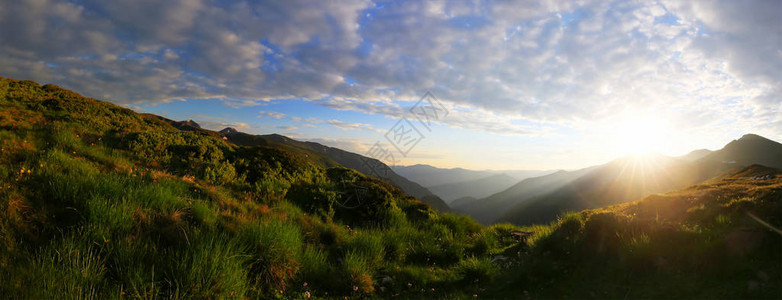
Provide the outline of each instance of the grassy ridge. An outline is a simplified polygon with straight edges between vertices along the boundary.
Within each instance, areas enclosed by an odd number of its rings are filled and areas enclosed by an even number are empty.
[[[388,184],[349,169],[331,167],[302,154],[275,147],[239,147],[206,132],[180,131],[158,117],[138,114],[111,104],[87,98],[51,85],[41,86],[33,82],[0,79],[0,298],[309,298],[379,297],[418,298],[777,298],[782,292],[782,237],[759,220],[773,227],[782,228],[782,181],[777,170],[754,166],[678,192],[647,197],[641,201],[565,215],[552,224],[520,228],[506,224],[484,227],[467,217],[439,213]],[[360,190],[362,204],[351,208],[339,204],[354,200]],[[530,232],[529,239],[517,237],[520,231]]]
[[[206,133],[180,131],[163,121],[100,101],[85,98],[54,86],[4,79],[0,81],[0,183],[0,244],[0,295],[22,295],[33,298],[57,298],[63,295],[79,298],[139,297],[144,298],[179,298],[349,296],[407,294],[442,297],[464,293],[455,287],[468,276],[483,276],[494,269],[487,257],[504,246],[491,237],[494,229],[482,227],[469,218],[440,214],[390,185],[345,168],[325,168],[303,155],[272,147],[238,147]],[[363,204],[354,208],[339,206],[360,189]]]
[[[506,291],[511,290],[518,295],[516,286],[524,286],[524,290],[536,298],[693,299],[779,298],[782,293],[782,235],[771,227],[782,228],[782,178],[779,170],[756,165],[732,171],[725,175],[705,183],[662,195],[652,195],[638,201],[597,209],[567,214],[552,224],[526,227],[532,233],[530,252],[520,258],[519,272],[507,276],[508,285],[496,286],[497,296],[513,297]]]

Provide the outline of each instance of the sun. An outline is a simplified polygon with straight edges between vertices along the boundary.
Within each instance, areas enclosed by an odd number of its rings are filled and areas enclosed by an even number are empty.
[[[638,156],[661,152],[667,143],[667,139],[670,138],[671,130],[667,122],[662,118],[639,114],[629,114],[621,117],[614,123],[616,127],[613,136],[616,145],[621,153],[625,155],[634,155]]]

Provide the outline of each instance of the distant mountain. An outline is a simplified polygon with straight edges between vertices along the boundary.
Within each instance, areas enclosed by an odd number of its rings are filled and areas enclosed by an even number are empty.
[[[447,169],[434,167],[429,165],[417,164],[418,165],[404,166],[393,166],[392,169],[398,174],[423,186],[429,187],[453,183],[470,181],[488,177],[493,175],[493,173],[486,171],[478,171],[459,168],[455,168]]]
[[[529,178],[542,176],[554,173],[561,170],[492,170],[489,172],[495,172],[498,174],[505,174],[516,179],[516,182]]]
[[[392,169],[401,176],[418,183],[426,187],[432,187],[442,185],[472,181],[489,177],[494,175],[503,174],[515,178],[517,181],[532,177],[536,177],[552,173],[555,171],[539,170],[472,170],[460,168],[456,168],[444,169],[422,164],[407,166],[393,166]]]
[[[194,121],[192,120],[189,120],[185,121],[178,121],[175,126],[179,129],[185,131],[200,131],[201,129],[200,125]]]
[[[641,157],[628,156],[597,167],[562,186],[545,194],[514,204],[498,221],[519,224],[527,224],[548,222],[555,219],[560,214],[567,211],[575,211],[606,206],[634,200],[649,194],[665,192],[681,188],[708,179],[713,172],[701,172],[697,165],[680,159],[659,155]]]
[[[477,199],[473,197],[463,197],[454,200],[448,204],[453,208],[454,207],[456,207],[466,205],[469,203],[476,201]]]
[[[555,173],[538,177],[527,178],[505,190],[483,199],[476,199],[472,201],[469,199],[461,199],[452,203],[452,208],[457,212],[469,215],[481,223],[488,224],[492,223],[504,213],[508,208],[532,198],[545,194],[563,186],[595,168],[595,167],[569,172],[567,171],[559,171]]]
[[[756,164],[776,168],[782,168],[782,144],[758,135],[752,134],[746,134],[737,140],[733,140],[720,150],[712,152],[698,161],[703,164],[726,164],[740,166],[746,166]]]
[[[449,207],[443,200],[421,185],[397,174],[385,164],[375,159],[362,156],[354,153],[312,142],[304,142],[295,140],[278,134],[262,135],[255,135],[239,132],[232,128],[227,128],[220,131],[230,142],[239,145],[253,146],[262,145],[271,145],[284,148],[290,151],[294,151],[303,149],[309,151],[318,156],[317,160],[326,166],[335,164],[356,170],[368,175],[373,175],[373,171],[370,166],[374,166],[376,172],[387,179],[407,194],[417,198],[423,202],[429,204],[431,207],[444,212],[450,211]],[[382,171],[385,167],[388,171]]]
[[[517,224],[527,224],[551,221],[563,212],[594,208],[634,200],[649,194],[666,192],[704,181],[731,168],[742,167],[755,164],[776,168],[782,167],[782,144],[753,134],[748,134],[737,140],[732,141],[723,148],[714,152],[700,150],[689,154],[682,158],[675,158],[658,155],[643,158],[633,157],[625,157],[604,165],[595,167],[571,180],[561,180],[552,185],[524,190],[509,190],[499,194],[506,197],[504,203],[511,204],[504,213],[499,210],[501,216],[497,219],[492,220],[496,215],[484,216],[470,211],[470,207],[456,207],[458,211],[467,212],[483,222],[489,221],[510,222]],[[491,198],[497,195],[476,201],[483,206],[498,201]],[[706,154],[700,158],[690,162],[694,157]],[[557,184],[562,186],[549,189]]]
[[[239,132],[234,128],[230,127],[227,127],[219,131],[219,133],[227,135],[228,134],[234,134]]]
[[[444,200],[449,203],[459,198],[469,197],[474,198],[483,198],[495,193],[506,189],[519,181],[515,178],[504,174],[497,174],[482,178],[468,181],[444,184],[430,187],[428,188],[433,193],[439,196]]]
[[[700,159],[712,153],[713,151],[706,149],[698,149],[700,150],[695,150],[685,155],[678,157],[681,159],[688,161],[695,161]]]

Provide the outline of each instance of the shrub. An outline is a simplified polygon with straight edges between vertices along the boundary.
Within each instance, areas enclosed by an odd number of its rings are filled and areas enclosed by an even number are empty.
[[[347,289],[344,290],[347,292],[351,292],[361,294],[367,294],[373,292],[374,288],[372,278],[372,269],[370,265],[362,255],[355,252],[350,251],[346,253],[343,261],[342,270],[345,273],[343,278],[347,279],[346,284]]]
[[[481,257],[490,254],[492,250],[498,248],[499,244],[494,234],[486,230],[474,235],[470,240],[471,244],[467,252],[469,255]]]
[[[483,226],[472,218],[468,216],[462,215],[456,215],[447,213],[439,215],[437,219],[437,223],[446,225],[455,236],[468,236],[480,232],[483,228]]]
[[[622,233],[626,227],[627,221],[612,213],[599,213],[589,217],[584,226],[584,242],[588,249],[596,253],[615,253],[619,249]]]
[[[493,264],[489,258],[481,258],[471,257],[459,262],[459,264],[454,267],[454,271],[462,284],[474,284],[485,283],[495,278],[499,271],[499,267]]]
[[[285,198],[298,206],[304,211],[313,215],[321,216],[326,220],[331,220],[334,215],[334,199],[337,195],[333,191],[327,190],[324,186],[316,184],[309,184],[299,183],[291,186],[287,192]]]

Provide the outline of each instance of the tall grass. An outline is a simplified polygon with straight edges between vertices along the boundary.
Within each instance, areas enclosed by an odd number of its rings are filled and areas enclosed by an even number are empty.
[[[261,293],[273,293],[275,288],[285,290],[298,271],[301,266],[301,255],[303,247],[303,237],[300,230],[295,224],[274,218],[255,223],[247,224],[238,230],[237,237],[242,243],[249,245],[248,256],[250,254],[248,275],[253,281],[261,286]]]
[[[100,299],[110,296],[110,290],[105,289],[108,283],[105,274],[105,267],[97,249],[79,238],[78,233],[65,236],[54,240],[34,256],[29,256],[22,258],[29,261],[26,267],[12,269],[15,276],[6,288],[11,287],[8,295],[22,295],[40,299],[52,299],[65,297],[83,299]]]
[[[348,251],[345,255],[343,262],[342,269],[344,273],[344,277],[347,281],[346,287],[350,287],[350,290],[345,291],[351,291],[355,294],[366,294],[374,291],[374,284],[372,278],[373,275],[371,263],[362,255],[354,251]]]
[[[351,255],[363,258],[367,265],[376,268],[382,266],[385,258],[385,250],[382,239],[383,236],[381,232],[374,230],[356,230],[345,243],[344,248],[346,252],[351,253]]]
[[[246,255],[244,248],[226,236],[219,234],[200,234],[192,237],[189,247],[177,249],[165,249],[160,251],[157,264],[164,279],[163,293],[177,298],[188,299],[199,298],[204,299],[227,298],[240,298],[245,296],[250,288],[248,283],[246,269],[243,267],[250,258]]]

